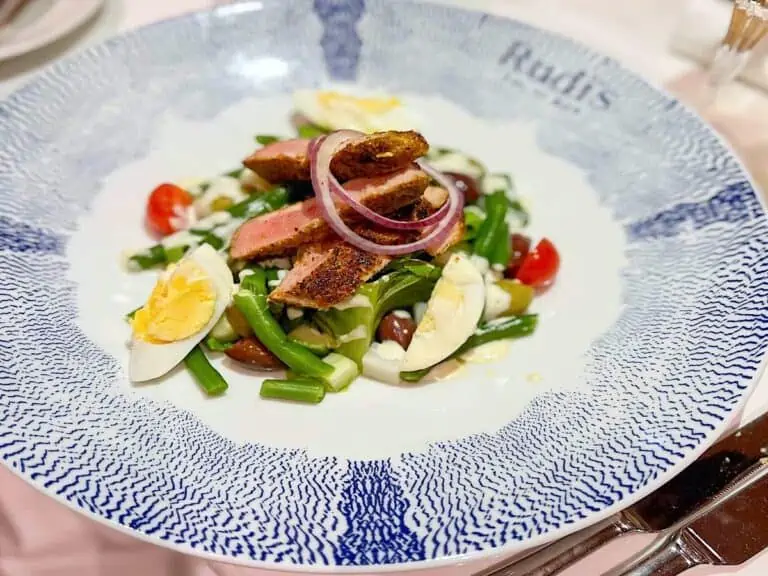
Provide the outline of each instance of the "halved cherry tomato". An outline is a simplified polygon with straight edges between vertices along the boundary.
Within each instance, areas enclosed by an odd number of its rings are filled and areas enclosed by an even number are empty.
[[[178,230],[177,223],[186,208],[192,204],[193,198],[186,190],[173,184],[165,183],[159,186],[150,194],[147,204],[146,216],[149,226],[156,232],[162,235],[168,235]]]
[[[516,278],[524,284],[537,288],[546,286],[553,281],[560,267],[560,257],[556,248],[552,242],[546,238],[542,238],[533,250],[529,252],[523,261],[517,273]]]

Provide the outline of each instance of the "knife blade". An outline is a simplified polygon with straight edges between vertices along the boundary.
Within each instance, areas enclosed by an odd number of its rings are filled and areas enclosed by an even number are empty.
[[[751,472],[745,475],[730,486],[708,506],[681,525],[668,530],[662,538],[638,557],[627,564],[607,572],[602,576],[675,576],[697,566],[707,565],[718,566],[739,566],[768,547],[768,457],[756,463]]]
[[[731,482],[768,454],[768,412],[720,440],[711,447],[690,466],[660,488],[620,513],[595,525],[539,549],[521,559],[517,556],[503,560],[488,568],[474,574],[474,576],[551,576],[565,569],[609,542],[627,533],[653,533],[668,529],[709,502]]]

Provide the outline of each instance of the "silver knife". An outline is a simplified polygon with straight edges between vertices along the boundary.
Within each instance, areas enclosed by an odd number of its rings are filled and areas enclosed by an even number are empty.
[[[768,454],[768,412],[716,443],[696,461],[672,480],[651,494],[615,516],[539,549],[521,559],[517,556],[504,560],[472,576],[551,576],[560,572],[614,539],[628,533],[652,533],[667,530],[709,502],[732,481]]]
[[[703,565],[720,566],[739,566],[768,547],[768,457],[755,465],[755,470],[732,485],[709,506],[679,527],[669,530],[662,538],[633,561],[603,574],[603,576],[676,576],[694,567]]]

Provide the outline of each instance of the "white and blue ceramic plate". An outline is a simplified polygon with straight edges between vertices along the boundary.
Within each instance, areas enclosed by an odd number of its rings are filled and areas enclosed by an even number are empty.
[[[651,490],[695,458],[726,426],[757,379],[768,340],[768,224],[759,197],[743,168],[713,132],[684,107],[612,61],[569,40],[517,22],[425,3],[382,0],[268,0],[234,5],[161,23],[118,38],[57,64],[0,105],[0,456],[6,465],[48,494],[108,524],[186,552],[256,566],[310,570],[398,569],[455,563],[460,559],[521,550],[593,523]],[[496,170],[512,172],[533,213],[533,235],[546,234],[561,248],[564,262],[557,286],[539,300],[540,331],[513,344],[503,361],[471,365],[454,379],[414,388],[399,388],[364,380],[315,408],[259,401],[257,380],[226,367],[231,388],[225,399],[206,400],[182,370],[161,384],[133,387],[127,381],[124,313],[143,301],[154,278],[128,275],[120,267],[121,250],[144,243],[141,219],[145,195],[157,182],[226,172],[253,148],[253,134],[287,132],[292,90],[339,83],[397,93],[418,113],[430,142],[467,149]]]

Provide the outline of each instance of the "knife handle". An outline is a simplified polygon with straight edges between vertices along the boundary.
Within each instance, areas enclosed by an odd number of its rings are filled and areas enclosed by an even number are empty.
[[[507,559],[484,570],[476,573],[472,576],[551,576],[560,572],[616,538],[627,533],[641,530],[629,517],[620,514],[607,520],[573,534],[544,547],[521,559],[515,558]]]
[[[697,566],[710,564],[712,560],[696,538],[687,530],[682,530],[660,539],[646,551],[626,565],[603,574],[602,576],[675,576]]]

